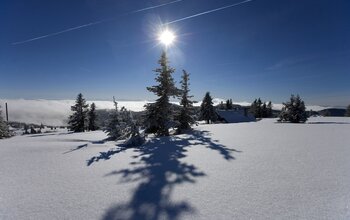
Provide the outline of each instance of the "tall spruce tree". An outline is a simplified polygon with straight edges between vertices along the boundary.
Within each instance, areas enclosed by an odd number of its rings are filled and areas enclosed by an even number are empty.
[[[9,128],[7,124],[4,120],[2,116],[1,105],[0,107],[0,139],[6,138],[10,136],[10,133]]]
[[[84,132],[84,131],[87,126],[87,120],[88,104],[86,104],[86,101],[81,93],[79,93],[77,97],[76,102],[74,106],[71,106],[71,111],[73,111],[73,113],[69,118],[69,122],[68,122],[70,130],[74,131],[75,132]]]
[[[350,106],[349,104],[347,108],[346,115],[348,117],[350,117]]]
[[[146,114],[145,123],[149,126],[146,130],[150,131],[157,134],[159,136],[168,136],[170,127],[175,124],[174,121],[174,111],[169,101],[171,96],[176,96],[179,94],[179,90],[175,86],[175,84],[172,75],[175,70],[169,66],[169,62],[166,55],[164,50],[159,61],[160,67],[153,71],[157,74],[155,79],[158,85],[147,87],[147,90],[154,93],[158,98],[155,103],[146,105]]]
[[[93,103],[90,105],[90,109],[88,113],[88,119],[89,123],[88,124],[88,128],[90,131],[94,131],[98,129],[97,122],[96,106],[95,103]]]
[[[200,110],[200,120],[205,120],[207,123],[208,124],[211,122],[215,122],[217,119],[217,115],[214,108],[212,100],[212,97],[211,97],[209,92],[207,92],[202,102]]]
[[[179,126],[178,127],[180,133],[183,130],[190,129],[191,125],[195,123],[195,121],[192,116],[193,106],[192,107],[193,102],[190,99],[194,96],[189,95],[189,90],[190,92],[189,85],[189,75],[184,69],[183,72],[181,83],[181,100],[180,104],[182,107],[180,111],[180,113],[178,117]]]
[[[306,109],[304,101],[302,101],[299,95],[295,96],[292,94],[289,102],[283,103],[284,107],[283,105],[282,110],[279,117],[280,117],[279,121],[285,121],[295,123],[303,123],[307,120],[307,116]]]

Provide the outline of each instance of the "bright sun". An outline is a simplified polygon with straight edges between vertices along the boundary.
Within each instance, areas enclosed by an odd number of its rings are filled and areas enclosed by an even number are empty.
[[[160,33],[158,40],[163,44],[166,46],[167,46],[171,45],[174,41],[175,40],[175,36],[172,32],[168,30],[164,30],[164,31]]]

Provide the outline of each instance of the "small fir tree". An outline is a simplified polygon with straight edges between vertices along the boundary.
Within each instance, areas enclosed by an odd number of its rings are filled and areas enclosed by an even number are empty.
[[[232,110],[233,108],[233,106],[232,99],[228,99],[226,102],[226,110]]]
[[[98,129],[98,127],[96,123],[97,120],[96,107],[95,103],[93,103],[90,105],[90,109],[88,113],[88,118],[89,122],[88,124],[88,128],[90,131],[94,131]]]
[[[180,104],[182,107],[178,116],[178,120],[179,124],[178,128],[180,132],[183,130],[190,129],[191,125],[195,123],[195,121],[192,116],[193,106],[192,107],[193,102],[190,99],[194,96],[189,95],[189,90],[190,92],[189,85],[189,75],[184,69],[183,72],[181,83],[181,100]]]
[[[69,118],[69,122],[68,122],[70,130],[74,131],[75,132],[84,132],[85,129],[87,125],[87,120],[88,104],[86,104],[86,101],[81,93],[79,93],[77,97],[76,102],[74,106],[71,106],[71,111],[72,109],[73,113]]]
[[[10,133],[9,128],[7,124],[4,120],[2,116],[1,105],[0,108],[0,139],[1,139],[5,138],[10,137]]]
[[[114,111],[110,114],[110,117],[109,122],[105,130],[110,138],[110,139],[117,140],[125,140],[124,144],[127,146],[137,146],[142,144],[146,141],[145,140],[144,136],[140,134],[139,129],[130,111],[129,111],[124,107],[121,108],[119,112],[118,107],[118,106],[117,102],[113,99],[115,107]]]
[[[261,118],[266,118],[267,116],[267,106],[265,102],[262,104],[261,111]]]
[[[272,103],[273,102],[269,101],[267,107],[267,117],[272,117],[273,116],[272,109]]]
[[[223,101],[221,101],[218,107],[218,109],[223,110],[227,109],[226,108],[226,105],[224,105]]]
[[[257,110],[257,99],[255,99],[251,105],[249,110],[251,114],[252,114],[256,117],[257,112],[256,114]]]
[[[29,134],[28,130],[29,128],[30,127],[26,124],[24,124],[24,128],[22,129],[24,129],[24,133],[22,134]]]
[[[217,120],[217,116],[213,105],[212,98],[209,92],[207,92],[202,102],[200,112],[200,120],[205,120],[207,123],[208,125],[210,122],[214,122]]]
[[[349,104],[347,108],[346,115],[348,117],[350,117],[350,106]]]
[[[292,94],[289,102],[283,103],[284,106],[283,107],[279,117],[280,117],[279,121],[285,122],[284,121],[288,122],[297,123],[304,123],[307,119],[306,107],[305,106],[304,101],[302,101],[299,95],[295,96]]]
[[[155,103],[146,105],[146,116],[145,120],[147,125],[152,126],[145,129],[155,133],[159,136],[169,136],[169,129],[174,123],[174,111],[170,104],[169,100],[171,96],[175,97],[179,94],[179,90],[175,86],[175,84],[172,75],[176,69],[169,67],[168,60],[165,52],[163,52],[159,61],[160,67],[153,71],[158,75],[155,79],[158,84],[159,85],[148,87],[147,86],[147,90],[154,93],[158,98]]]
[[[107,125],[104,129],[105,133],[106,132],[110,139],[114,140],[118,140],[122,136],[122,132],[120,126],[121,121],[119,112],[118,107],[118,103],[116,102],[114,96],[113,98],[114,108],[109,115],[109,119],[108,120]]]
[[[261,118],[262,116],[262,102],[260,98],[258,98],[257,103],[256,114],[256,118]]]
[[[122,134],[121,139],[125,139],[125,143],[123,143],[127,146],[137,146],[141,145],[145,142],[145,138],[140,132],[136,122],[133,117],[132,113],[125,108],[123,106],[120,112],[121,114],[121,123],[120,123]]]

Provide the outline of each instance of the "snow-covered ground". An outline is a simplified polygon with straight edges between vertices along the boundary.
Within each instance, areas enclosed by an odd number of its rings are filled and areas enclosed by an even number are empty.
[[[70,107],[75,104],[75,100],[48,100],[40,99],[36,100],[14,99],[0,99],[0,104],[3,108],[6,102],[8,103],[9,109],[9,120],[14,121],[28,123],[32,123],[40,125],[42,123],[46,125],[61,126],[66,126],[67,124],[68,118],[71,113]],[[145,104],[150,103],[150,101],[118,101],[118,106],[122,107],[123,106],[132,111],[143,111]],[[88,101],[87,103],[90,104],[93,102],[96,104],[97,109],[113,109],[114,105],[112,101]],[[328,107],[316,106],[307,106],[308,110],[313,109],[311,110],[317,111],[322,110]],[[218,105],[222,100],[225,104],[226,100],[218,98],[214,98],[213,101],[214,105]],[[234,102],[232,103],[244,106],[248,106],[252,103],[246,102]],[[282,104],[273,104],[273,109],[279,110],[282,108]],[[194,103],[195,106],[200,106],[201,102]],[[179,102],[172,102],[177,104]]]
[[[101,131],[73,134],[61,131],[53,134],[18,136],[0,141],[0,219],[140,219],[341,219],[350,219],[350,213],[350,118],[312,117],[306,124],[280,124],[271,119],[248,123],[205,125],[197,126],[192,134],[182,135],[151,140],[143,147],[127,149],[115,146],[115,142],[104,142],[106,135]]]

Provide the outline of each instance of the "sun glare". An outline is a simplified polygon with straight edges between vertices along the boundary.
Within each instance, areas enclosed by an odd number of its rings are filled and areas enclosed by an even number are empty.
[[[166,46],[167,46],[171,45],[174,41],[175,40],[175,36],[174,33],[168,30],[164,30],[164,31],[160,33],[159,38],[158,38],[160,42]]]

